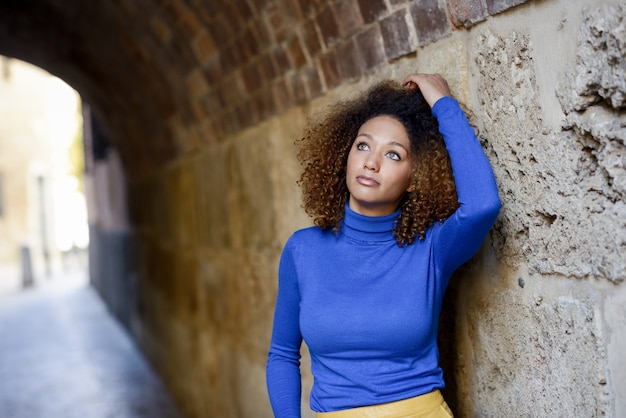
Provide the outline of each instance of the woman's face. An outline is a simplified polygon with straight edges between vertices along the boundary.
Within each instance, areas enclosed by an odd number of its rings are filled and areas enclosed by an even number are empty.
[[[348,155],[347,166],[347,186],[350,193],[349,204],[351,209],[360,214],[368,216],[381,216],[394,213],[410,185],[412,166],[409,153],[410,147],[408,135],[403,125],[393,117],[387,116],[377,116],[364,123],[360,128]]]

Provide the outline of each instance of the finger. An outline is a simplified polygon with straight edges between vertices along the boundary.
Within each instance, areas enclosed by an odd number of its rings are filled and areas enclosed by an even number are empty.
[[[418,82],[419,74],[411,74],[407,76],[406,76],[402,82],[403,87],[404,86],[409,86],[409,88],[417,88],[418,86]]]

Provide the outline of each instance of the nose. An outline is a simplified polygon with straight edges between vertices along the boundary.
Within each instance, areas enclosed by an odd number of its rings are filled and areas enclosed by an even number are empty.
[[[371,154],[365,159],[364,164],[364,168],[371,171],[378,172],[379,168],[379,162],[377,158],[373,155]]]

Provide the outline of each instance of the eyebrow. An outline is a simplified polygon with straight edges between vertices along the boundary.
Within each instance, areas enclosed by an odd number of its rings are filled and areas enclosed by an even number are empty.
[[[386,144],[391,145],[398,146],[402,148],[408,153],[409,153],[409,151],[403,144],[396,141],[391,141]],[[364,132],[357,135],[357,139],[360,136],[364,136],[371,140],[376,140],[373,136],[367,133]]]

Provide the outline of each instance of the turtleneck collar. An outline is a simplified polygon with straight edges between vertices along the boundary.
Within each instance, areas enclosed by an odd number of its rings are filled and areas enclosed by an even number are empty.
[[[377,217],[367,216],[359,214],[350,209],[349,204],[346,204],[344,217],[341,229],[341,232],[347,236],[360,241],[377,242],[394,240],[393,233],[393,226],[395,221],[400,213],[399,209],[388,215]]]

